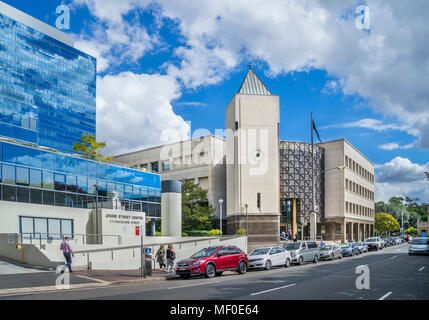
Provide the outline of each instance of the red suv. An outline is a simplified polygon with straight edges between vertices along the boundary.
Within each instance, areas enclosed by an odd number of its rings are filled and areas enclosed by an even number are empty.
[[[177,262],[175,272],[183,279],[187,279],[192,275],[204,275],[208,278],[212,278],[216,276],[220,276],[224,271],[237,271],[241,274],[245,274],[247,272],[248,264],[248,259],[246,253],[234,246],[222,246],[218,247],[210,247],[202,250],[196,253],[188,259]]]

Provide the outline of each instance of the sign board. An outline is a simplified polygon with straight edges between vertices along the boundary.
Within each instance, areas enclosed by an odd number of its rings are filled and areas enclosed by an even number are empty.
[[[8,237],[8,244],[17,244],[18,236],[17,234],[8,234],[7,239]]]
[[[140,226],[136,226],[135,229],[135,236],[140,236],[141,232],[140,231]]]

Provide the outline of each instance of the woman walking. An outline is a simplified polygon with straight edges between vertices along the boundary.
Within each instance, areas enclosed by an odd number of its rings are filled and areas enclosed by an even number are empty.
[[[169,244],[168,247],[166,257],[167,255],[167,273],[174,273],[174,265],[176,258],[176,253],[174,249],[172,244]]]
[[[166,251],[164,247],[164,245],[161,245],[156,254],[156,257],[158,264],[159,262],[160,268],[163,272],[164,271],[167,263],[166,258]]]

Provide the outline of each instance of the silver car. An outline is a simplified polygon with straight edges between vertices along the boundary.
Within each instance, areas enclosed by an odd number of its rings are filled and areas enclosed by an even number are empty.
[[[425,254],[429,254],[429,237],[415,237],[411,242],[409,249],[409,255]]]
[[[320,252],[317,243],[313,241],[303,241],[301,242],[297,242],[286,244],[285,243],[284,247],[290,254],[292,259],[292,263],[297,263],[302,266],[305,262],[310,262],[317,263],[319,260]]]
[[[265,270],[269,270],[275,266],[282,266],[289,267],[291,263],[291,258],[290,253],[281,247],[267,247],[265,248],[261,248],[253,250],[248,256],[249,265],[249,269],[256,268],[264,268]]]
[[[338,245],[334,244],[335,245],[326,245],[322,247],[320,247],[320,259],[323,260],[329,260],[327,259],[333,260],[336,258],[342,259],[343,256],[342,251],[342,250]]]

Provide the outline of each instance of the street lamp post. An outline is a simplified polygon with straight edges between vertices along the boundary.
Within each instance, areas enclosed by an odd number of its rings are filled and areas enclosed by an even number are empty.
[[[316,182],[322,174],[326,172],[327,171],[333,170],[337,170],[341,171],[345,169],[345,166],[338,166],[338,167],[326,169],[319,173],[315,176],[315,179],[313,179],[313,210],[314,216],[313,221],[314,227],[313,225],[314,239],[312,240],[316,241],[317,239],[317,217],[316,194]]]
[[[248,221],[248,204],[245,204],[246,212],[246,235],[248,238],[249,234]]]
[[[223,218],[222,205],[224,201],[223,199],[219,199],[220,211],[220,225],[221,237],[222,235],[222,220]]]

